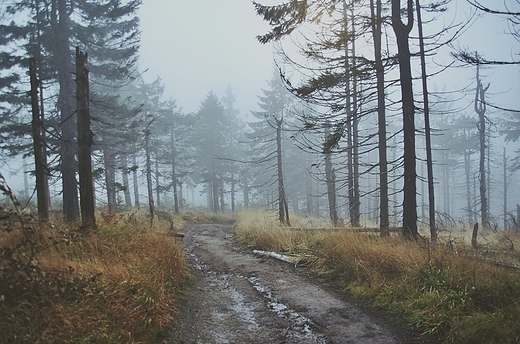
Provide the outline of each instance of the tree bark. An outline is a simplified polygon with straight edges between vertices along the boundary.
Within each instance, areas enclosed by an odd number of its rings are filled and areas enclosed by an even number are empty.
[[[134,199],[135,207],[140,208],[139,186],[138,182],[137,169],[137,154],[138,153],[134,152],[132,158],[133,167],[132,165],[133,175],[133,183]]]
[[[152,172],[151,160],[150,141],[150,130],[146,128],[145,135],[145,143],[146,165],[146,175],[147,185],[148,199],[150,218],[150,223],[153,227],[155,209],[153,193]]]
[[[248,209],[250,207],[249,202],[249,184],[248,171],[244,172],[242,176],[243,180],[243,188],[244,204],[244,208]]]
[[[128,169],[127,156],[126,154],[123,154],[121,159],[122,167],[122,181],[124,189],[125,205],[127,207],[132,207],[132,202],[130,192],[128,173],[129,173]]]
[[[108,212],[112,213],[116,211],[116,192],[115,183],[116,181],[114,164],[115,164],[113,153],[109,151],[109,147],[103,150],[103,157],[105,168],[105,180],[107,196],[107,200]]]
[[[466,203],[468,218],[468,222],[469,224],[474,223],[473,216],[473,212],[471,198],[471,185],[470,172],[471,174],[470,167],[471,165],[470,154],[466,148],[464,151],[464,167],[465,171],[466,189]],[[464,133],[465,137],[467,137],[466,133],[466,129],[465,128]]]
[[[425,131],[426,159],[427,169],[428,198],[429,212],[430,237],[432,242],[437,242],[437,233],[435,219],[435,207],[434,188],[433,167],[433,163],[431,143],[431,133],[429,107],[429,96],[428,92],[426,68],[424,42],[422,22],[420,0],[416,0],[416,6],[418,26],[419,40],[421,65],[421,69],[424,109]]]
[[[83,230],[92,230],[96,229],[94,192],[93,183],[91,153],[93,142],[93,134],[90,127],[89,98],[89,82],[88,57],[86,53],[82,53],[78,47],[76,50],[76,81],[77,115],[78,137],[78,165],[79,179],[80,201],[82,226]]]
[[[76,146],[75,140],[76,132],[74,125],[76,117],[73,109],[74,98],[73,96],[74,84],[72,77],[73,68],[70,58],[71,54],[70,47],[70,23],[66,0],[57,0],[58,20],[56,24],[56,39],[57,55],[59,59],[58,64],[59,93],[58,98],[58,108],[61,116],[60,127],[62,138],[60,153],[61,160],[60,167],[62,178],[63,211],[65,221],[70,222],[78,221],[79,216],[79,207],[76,175],[77,167],[75,156]]]
[[[43,147],[45,144],[41,135],[42,129],[40,118],[40,113],[38,99],[38,82],[36,73],[35,59],[31,57],[30,62],[31,103],[32,109],[32,121],[33,143],[35,162],[35,166],[36,188],[37,196],[38,216],[40,224],[47,223],[49,218],[48,206],[48,188],[46,174],[46,165],[44,161],[44,152]]]
[[[380,195],[379,204],[380,212],[379,216],[380,224],[380,232],[381,236],[389,236],[389,207],[388,184],[388,170],[386,126],[386,113],[385,98],[384,75],[384,67],[382,61],[382,32],[381,28],[382,22],[382,7],[381,0],[377,0],[374,5],[374,0],[370,0],[372,23],[372,32],[374,44],[376,79],[378,119],[378,143],[379,165],[379,181]]]
[[[156,190],[156,204],[159,208],[161,206],[160,189],[161,189],[160,184],[160,178],[159,163],[157,147],[156,145],[155,148],[154,152],[155,158],[155,170]]]
[[[507,209],[508,205],[507,178],[507,162],[506,149],[504,146],[503,151],[503,208],[504,226],[503,228],[505,232],[507,229]]]
[[[490,228],[486,188],[486,170],[485,166],[486,158],[486,118],[485,116],[486,112],[485,93],[488,89],[490,85],[486,87],[483,86],[480,78],[480,68],[478,63],[477,65],[476,78],[477,84],[476,88],[474,108],[479,117],[478,124],[480,153],[479,172],[480,182],[479,180],[480,189],[481,217],[482,227],[486,230]]]
[[[407,0],[407,11],[408,23],[404,24],[401,17],[401,13],[400,0],[392,0],[392,26],[397,39],[401,94],[402,98],[404,149],[404,185],[403,189],[404,193],[403,208],[403,236],[408,239],[418,240],[417,215],[416,188],[416,166],[415,143],[415,132],[414,113],[415,109],[413,95],[411,67],[411,59],[409,45],[409,35],[413,26],[413,0]]]
[[[278,198],[279,218],[279,222],[286,225],[290,226],[290,221],[289,217],[287,201],[284,187],[283,172],[283,166],[282,143],[282,131],[283,117],[280,119],[275,119],[277,127],[276,128],[276,134],[277,156],[277,167],[278,189]]]
[[[332,165],[331,156],[331,152],[325,152],[325,174],[327,187],[327,191],[329,207],[329,215],[332,222],[334,226],[338,225],[337,205],[336,198],[335,175],[334,169]],[[326,122],[325,129],[325,142],[329,141],[330,131],[330,124]]]
[[[173,190],[174,206],[174,210],[175,214],[178,214],[180,210],[179,203],[178,191],[177,186],[176,160],[175,138],[173,128],[170,130],[171,146],[171,163],[172,185]]]
[[[358,104],[358,78],[355,73],[352,76],[352,152],[353,174],[353,197],[352,212],[353,216],[352,221],[352,225],[356,227],[360,226],[361,211],[360,188],[359,180],[360,176],[359,171],[359,112],[360,110]],[[356,32],[354,10],[354,0],[351,1],[351,31],[350,35],[355,36]],[[356,52],[355,39],[352,39],[352,50],[351,55],[352,61],[352,70],[356,71]]]

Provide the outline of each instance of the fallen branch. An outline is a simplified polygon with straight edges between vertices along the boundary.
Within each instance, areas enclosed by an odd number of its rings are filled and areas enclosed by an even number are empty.
[[[289,263],[297,265],[300,261],[300,259],[295,257],[292,257],[276,253],[277,252],[270,252],[257,250],[253,250],[253,253],[262,256],[270,257]]]

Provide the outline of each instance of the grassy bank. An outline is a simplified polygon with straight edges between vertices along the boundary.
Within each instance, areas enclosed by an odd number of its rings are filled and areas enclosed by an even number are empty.
[[[292,219],[293,228],[281,228],[276,221],[276,214],[264,211],[241,212],[234,227],[238,237],[256,248],[305,257],[311,263],[316,272],[333,280],[339,288],[378,307],[384,308],[407,322],[412,330],[420,333],[429,340],[436,339],[444,343],[520,343],[520,272],[514,269],[497,266],[496,262],[486,260],[486,252],[497,254],[511,262],[520,262],[520,256],[514,245],[520,238],[507,235],[514,249],[506,253],[497,251],[502,243],[496,242],[497,246],[488,245],[485,250],[472,250],[462,242],[458,243],[456,255],[446,241],[441,240],[437,246],[432,247],[426,243],[414,243],[406,242],[397,237],[383,238],[373,233],[356,233],[345,228],[333,230],[326,222],[321,224],[312,219]]]
[[[114,214],[103,214],[98,217],[99,230],[87,235],[80,234],[76,227],[57,222],[44,229],[39,229],[31,217],[24,218],[24,230],[19,229],[20,224],[3,221],[0,236],[0,343],[155,343],[157,336],[171,324],[176,300],[188,274],[182,251],[171,236],[165,235],[170,230],[170,222],[157,220],[151,229],[149,219],[136,213]],[[175,227],[182,227],[182,219],[175,219]]]

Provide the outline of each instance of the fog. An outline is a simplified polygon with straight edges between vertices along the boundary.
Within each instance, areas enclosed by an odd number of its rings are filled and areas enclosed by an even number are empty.
[[[256,106],[257,97],[272,73],[273,50],[271,46],[258,43],[255,37],[268,30],[268,26],[255,12],[252,3],[246,0],[221,0],[217,1],[205,0],[155,0],[144,1],[139,13],[141,21],[142,38],[140,67],[144,72],[145,80],[150,82],[159,76],[166,86],[166,94],[174,98],[185,112],[197,112],[201,102],[211,90],[222,96],[228,84],[236,95],[238,107],[243,114]]]
[[[259,100],[272,77],[275,63],[286,73],[286,77],[296,86],[302,79],[301,71],[285,62],[272,44],[260,44],[255,37],[269,32],[270,26],[255,13],[253,2],[246,0],[144,0],[137,14],[140,20],[140,41],[138,69],[147,85],[159,78],[165,88],[162,101],[174,99],[181,115],[197,114],[210,94],[222,101],[229,86],[237,99],[233,109],[240,120],[255,120],[251,112],[260,111]],[[455,59],[453,54],[462,51],[477,52],[488,61],[519,61],[520,43],[510,33],[516,27],[504,16],[487,14],[476,10],[466,1],[453,0],[442,13],[424,13],[424,31],[430,42],[443,43],[456,34],[456,39],[427,54],[427,59],[436,150],[434,154],[437,208],[440,213],[459,219],[465,218],[467,191],[464,187],[464,170],[455,148],[443,145],[452,132],[451,119],[465,115],[470,117],[471,130],[476,130],[476,116],[474,110],[476,68]],[[518,65],[482,66],[480,76],[484,84],[490,86],[485,98],[489,104],[487,115],[492,131],[489,142],[491,190],[489,194],[492,213],[498,217],[503,215],[503,148],[511,165],[518,156],[518,142],[506,142],[500,125],[509,109],[520,109],[520,82]],[[315,215],[327,216],[326,188],[318,167],[311,179],[307,172],[323,162],[323,156],[297,151],[296,132],[288,133],[284,139],[284,159],[289,161],[285,176],[291,210],[311,213],[309,203]],[[422,128],[420,70],[419,59],[415,55],[412,62],[417,119],[417,136],[418,208],[424,222],[427,195],[425,190],[424,143]],[[368,167],[377,164],[377,157],[373,152],[364,156],[361,180],[364,197],[361,201],[364,221],[378,221],[377,174]],[[208,191],[203,188],[203,177],[192,177],[197,168],[186,168],[183,182],[186,204],[206,206]],[[395,103],[388,106],[388,132],[392,134],[399,131],[402,124],[398,84],[387,88],[387,98]],[[265,176],[256,176],[257,188],[252,198],[257,197],[257,205],[273,206],[276,190],[275,183]],[[5,158],[2,170],[10,179],[15,190],[20,190],[23,184],[21,159],[19,155],[13,159]],[[506,170],[508,189],[508,211],[513,212],[520,201],[520,194],[516,189],[518,173]],[[297,34],[279,44],[296,61],[306,64],[294,43],[301,43],[306,37]],[[396,224],[400,218],[402,179],[390,186],[394,192],[392,216]],[[476,170],[478,146],[474,145],[472,155],[472,211],[477,212]],[[356,42],[358,53],[369,57],[373,55],[370,35],[366,34]],[[397,158],[394,164],[397,175],[402,172],[397,160],[402,154],[401,137],[397,133],[397,138],[390,146],[389,155]],[[394,34],[387,24],[385,46],[392,55],[396,51]],[[142,151],[138,161],[141,195],[144,199],[145,186]],[[334,161],[339,176],[345,177],[345,157],[339,154]],[[368,115],[360,127],[372,135],[377,123]],[[98,199],[101,205],[105,203],[106,193],[103,177],[98,179]],[[346,190],[343,184],[339,189],[339,205],[345,217]],[[482,4],[492,6],[497,10],[506,10],[505,4],[491,0],[482,0]],[[417,27],[415,24],[411,35],[413,53],[417,53]],[[164,158],[163,175],[155,177],[164,185],[168,184],[166,172],[168,162]],[[155,144],[162,147],[167,145],[169,134],[163,132]],[[520,13],[520,5],[515,1],[506,1],[508,10]],[[53,195],[58,196],[62,192],[58,181],[50,185]],[[313,139],[319,151],[323,134],[314,134]],[[398,68],[387,73],[387,81],[398,77]],[[229,206],[231,197],[227,189],[221,203]],[[232,145],[241,146],[243,138],[233,137]],[[438,35],[445,27],[455,26],[445,35]],[[282,1],[259,1],[267,5],[276,5]],[[237,187],[237,198],[244,196],[245,191]],[[171,191],[166,190],[163,199],[171,198]],[[225,171],[234,179],[236,171]],[[205,139],[200,136],[189,139],[193,141]],[[375,141],[366,141],[375,148]],[[208,134],[216,129],[209,126]],[[198,144],[187,140],[184,144]],[[231,182],[227,182],[226,188],[231,188]],[[54,101],[49,97],[47,106]],[[251,127],[242,130],[254,131]]]

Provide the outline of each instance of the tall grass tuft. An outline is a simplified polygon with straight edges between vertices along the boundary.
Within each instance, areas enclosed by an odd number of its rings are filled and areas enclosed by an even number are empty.
[[[56,221],[50,227],[34,229],[42,249],[33,258],[30,271],[16,271],[16,267],[7,260],[1,260],[0,281],[0,343],[155,343],[157,335],[172,322],[176,299],[188,275],[188,270],[181,250],[172,237],[165,235],[171,228],[170,223],[158,220],[152,229],[147,219],[135,213],[120,214],[104,214],[99,217],[99,230],[88,235],[81,235],[75,227]],[[17,229],[0,233],[0,247],[3,252],[15,251],[22,257],[28,253],[24,247],[18,247],[23,237]]]
[[[296,254],[308,259],[317,273],[332,280],[340,289],[364,300],[376,307],[384,308],[407,323],[411,330],[427,339],[447,343],[520,343],[520,273],[518,269],[502,267],[486,259],[486,252],[476,251],[463,242],[458,244],[458,253],[454,254],[447,241],[434,246],[425,241],[417,242],[405,241],[398,237],[383,238],[374,233],[358,233],[345,228],[334,229],[325,223],[316,224],[321,220],[302,219],[296,220],[296,215],[292,215],[293,223],[300,221],[298,228],[279,227],[274,213],[263,211],[246,211],[240,213],[235,226],[235,231],[238,238],[259,249]],[[518,252],[513,249],[508,256],[518,262]],[[510,234],[510,241],[515,243],[515,238]]]

